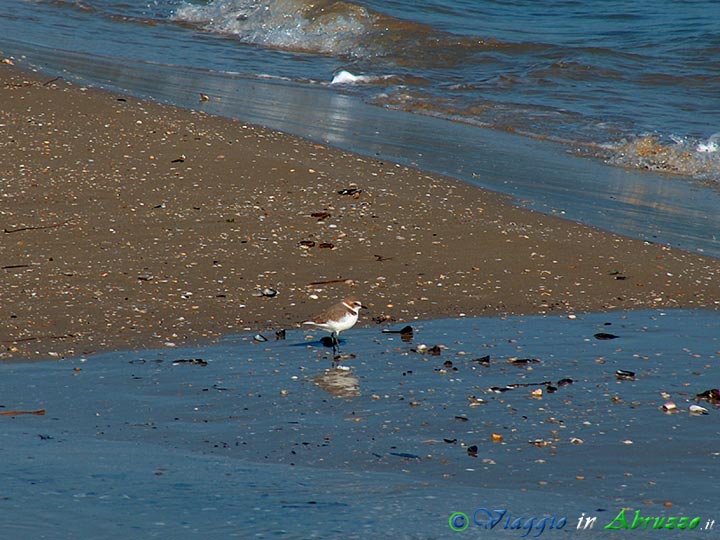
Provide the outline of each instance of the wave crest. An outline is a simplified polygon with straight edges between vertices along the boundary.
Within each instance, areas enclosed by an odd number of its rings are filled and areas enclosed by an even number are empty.
[[[318,1],[298,0],[217,0],[204,5],[184,4],[175,11],[174,21],[200,27],[206,31],[234,36],[243,42],[277,48],[314,53],[343,54],[353,54],[361,37],[372,31],[374,24],[374,17],[366,8],[349,2],[322,0]]]
[[[715,134],[705,141],[687,137],[672,137],[670,141],[666,142],[654,135],[645,135],[622,143],[611,148],[611,155],[608,160],[611,164],[620,166],[688,176],[711,183],[716,185],[720,183],[720,148],[718,144],[719,134]]]

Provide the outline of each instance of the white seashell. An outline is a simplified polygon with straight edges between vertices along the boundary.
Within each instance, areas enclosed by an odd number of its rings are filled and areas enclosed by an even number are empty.
[[[689,408],[689,412],[692,414],[701,415],[705,415],[709,414],[709,413],[708,409],[698,405],[690,405]]]

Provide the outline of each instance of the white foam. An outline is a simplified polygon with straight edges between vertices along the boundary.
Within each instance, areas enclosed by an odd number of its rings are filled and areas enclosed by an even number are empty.
[[[341,70],[335,74],[330,84],[334,85],[339,84],[355,84],[372,82],[376,78],[372,77],[363,75],[355,75],[345,70]]]
[[[696,152],[707,153],[714,153],[720,151],[720,132],[718,132],[709,137],[706,142],[700,142],[696,147]]]
[[[337,2],[326,13],[307,0],[217,0],[207,4],[198,5],[188,2],[181,3],[174,13],[174,20],[199,26],[205,31],[231,35],[246,43],[251,43],[270,47],[307,52],[355,55],[360,48],[366,35],[373,27],[373,21],[366,8],[349,2]]]

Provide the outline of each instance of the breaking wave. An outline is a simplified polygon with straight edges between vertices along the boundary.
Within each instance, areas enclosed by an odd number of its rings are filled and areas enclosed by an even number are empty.
[[[720,133],[717,133],[705,140],[688,137],[671,136],[667,142],[655,135],[645,135],[613,145],[607,145],[610,155],[607,160],[610,164],[631,168],[688,176],[700,181],[704,181],[715,186],[720,186]]]
[[[228,35],[246,43],[299,52],[315,53],[355,57],[383,55],[388,51],[388,47],[399,40],[403,48],[413,40],[408,38],[425,36],[434,33],[431,27],[394,18],[350,2],[326,0],[216,0],[202,5],[185,3],[175,10],[174,18],[176,22],[199,27],[206,31]]]
[[[528,42],[456,34],[419,22],[403,20],[350,1],[318,0],[211,0],[201,3],[181,0],[171,14],[171,21],[195,31],[225,36],[256,47],[330,58],[332,73],[316,71],[290,77],[299,82],[324,84],[355,93],[374,105],[566,144],[572,152],[601,159],[616,166],[688,176],[720,186],[720,133],[703,140],[696,134],[708,129],[704,121],[688,124],[688,115],[677,114],[677,99],[683,99],[683,92],[713,95],[713,79],[697,73],[669,76],[683,67],[669,67],[667,72],[654,67],[645,73],[646,66],[658,65],[641,49],[630,51],[609,47]],[[628,105],[624,106],[608,101],[607,94],[623,96]],[[665,134],[684,130],[696,136],[671,136]],[[674,99],[658,100],[657,95],[677,93]]]

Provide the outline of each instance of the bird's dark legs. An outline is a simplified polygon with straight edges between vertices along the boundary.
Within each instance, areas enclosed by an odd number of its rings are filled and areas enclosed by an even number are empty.
[[[331,337],[333,348],[333,361],[336,361],[340,359],[340,352],[338,335],[335,331],[331,333]]]

